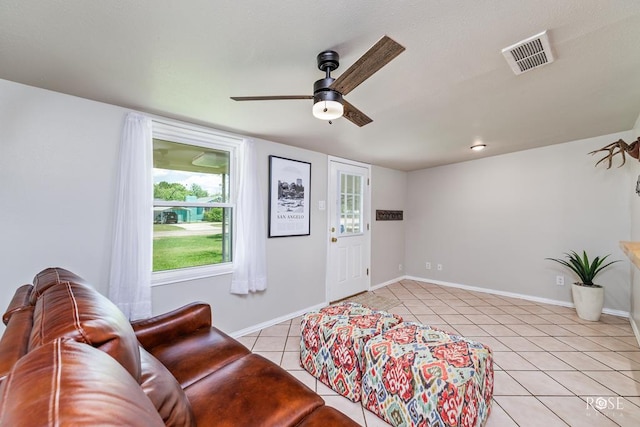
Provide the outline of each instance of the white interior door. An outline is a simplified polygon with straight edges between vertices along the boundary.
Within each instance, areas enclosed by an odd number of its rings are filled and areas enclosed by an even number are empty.
[[[369,223],[370,213],[369,166],[344,160],[329,159],[329,241],[328,267],[327,278],[327,292],[329,301],[335,301],[365,291],[369,289],[370,236]]]

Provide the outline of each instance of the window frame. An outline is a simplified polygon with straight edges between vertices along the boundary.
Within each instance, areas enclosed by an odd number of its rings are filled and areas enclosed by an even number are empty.
[[[242,138],[220,132],[204,127],[166,120],[152,119],[152,138],[165,140],[178,143],[229,152],[229,199],[225,202],[206,203],[174,201],[152,201],[153,207],[159,206],[175,207],[179,206],[192,207],[212,207],[231,208],[231,251],[235,244],[237,208],[237,184],[240,161],[239,157]],[[151,286],[156,286],[193,280],[220,275],[231,274],[233,270],[233,259],[229,262],[161,271],[151,272]],[[153,174],[153,152],[151,156],[149,173]]]

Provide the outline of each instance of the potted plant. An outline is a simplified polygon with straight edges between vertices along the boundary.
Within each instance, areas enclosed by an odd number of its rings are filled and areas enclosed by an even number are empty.
[[[591,262],[584,250],[582,256],[578,255],[574,250],[569,253],[565,253],[567,259],[545,258],[554,261],[572,270],[579,277],[580,281],[572,284],[572,294],[577,313],[580,318],[585,320],[594,321],[599,320],[604,303],[604,288],[600,285],[592,283],[596,276],[604,269],[614,263],[619,261],[612,261],[605,264],[605,260],[610,256],[596,257]]]

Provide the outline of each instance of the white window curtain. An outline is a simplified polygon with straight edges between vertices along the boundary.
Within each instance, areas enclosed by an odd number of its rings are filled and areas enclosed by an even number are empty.
[[[125,119],[120,147],[114,219],[114,228],[109,287],[109,297],[123,312],[131,320],[145,318],[151,316],[152,229],[153,225],[152,154],[152,122],[150,118],[137,113],[128,113]]]
[[[246,294],[253,292],[265,290],[267,285],[266,264],[266,215],[260,185],[261,180],[258,173],[257,158],[255,151],[255,142],[244,139],[240,147],[240,170],[237,176],[239,181],[236,208],[235,240],[233,262],[233,272],[230,292],[234,294]]]

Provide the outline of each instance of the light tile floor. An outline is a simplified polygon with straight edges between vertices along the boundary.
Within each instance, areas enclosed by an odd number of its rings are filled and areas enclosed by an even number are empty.
[[[388,311],[401,315],[407,321],[416,321],[441,328],[487,344],[494,351],[495,367],[494,403],[486,427],[521,426],[640,426],[640,349],[627,319],[604,314],[599,322],[587,322],[578,318],[573,309],[407,280],[373,291],[380,296],[399,299],[403,303]],[[388,425],[371,412],[337,394],[303,370],[299,365],[300,317],[239,338],[246,347],[280,365],[324,398],[327,404],[340,410],[362,425],[371,427]]]

